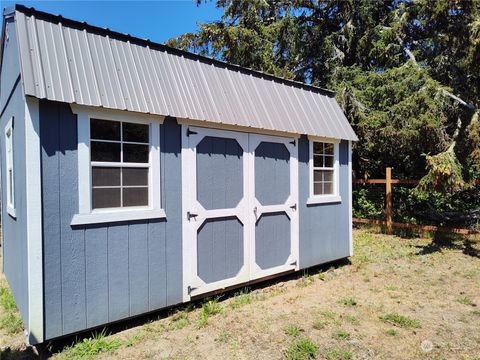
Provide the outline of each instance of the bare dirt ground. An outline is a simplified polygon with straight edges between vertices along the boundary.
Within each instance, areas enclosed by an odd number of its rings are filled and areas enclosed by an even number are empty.
[[[91,346],[94,350],[81,352],[78,345],[52,355],[59,358],[138,359],[302,359],[309,359],[308,354],[293,346],[303,339],[318,348],[309,353],[320,359],[480,359],[480,242],[464,240],[446,241],[422,238],[408,239],[376,233],[371,230],[354,230],[355,255],[349,261],[332,268],[312,271],[308,274],[280,279],[266,287],[252,289],[241,294],[225,296],[202,307],[173,309],[171,315],[105,337]],[[22,334],[8,335],[0,329],[0,349],[10,347],[8,351],[3,350],[4,358],[30,357],[23,353]]]

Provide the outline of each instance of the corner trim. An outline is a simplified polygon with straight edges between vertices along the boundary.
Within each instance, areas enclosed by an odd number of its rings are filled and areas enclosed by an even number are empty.
[[[43,254],[42,231],[41,162],[40,133],[39,102],[37,98],[26,97],[25,104],[25,154],[26,176],[26,202],[28,205],[26,209],[27,235],[27,248],[28,258],[27,262],[28,280],[28,335],[27,342],[32,345],[44,342],[43,284]]]
[[[353,172],[352,164],[352,141],[348,141],[348,173],[349,171],[348,180],[349,192],[348,196],[349,202],[349,252],[350,256],[353,256],[353,224],[352,213],[353,209],[352,196],[353,198],[352,191],[352,170]]]

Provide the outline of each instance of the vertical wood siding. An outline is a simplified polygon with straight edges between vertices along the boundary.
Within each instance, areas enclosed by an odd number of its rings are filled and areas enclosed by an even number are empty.
[[[300,268],[305,268],[331,261],[347,257],[349,256],[349,198],[348,193],[349,189],[348,162],[348,141],[342,141],[339,146],[340,180],[340,187],[339,192],[342,200],[341,203],[325,204],[318,204],[306,205],[309,194],[309,146],[307,136],[302,136],[299,140],[299,219],[300,235],[299,242],[300,246],[299,257],[299,262]]]
[[[161,127],[161,171],[162,205],[168,217],[162,220],[139,221],[75,227],[70,226],[71,217],[78,211],[77,127],[76,116],[72,114],[68,105],[46,101],[40,101],[40,114],[42,157],[43,234],[44,248],[45,338],[50,339],[182,302],[181,208],[180,153],[180,128],[174,119],[167,119]]]

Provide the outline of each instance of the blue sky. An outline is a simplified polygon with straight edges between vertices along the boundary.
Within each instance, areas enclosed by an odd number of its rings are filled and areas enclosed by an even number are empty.
[[[55,14],[60,14],[65,17],[102,27],[107,27],[113,30],[162,43],[171,38],[187,32],[195,32],[198,28],[198,23],[208,22],[220,19],[223,12],[215,7],[215,1],[208,1],[197,7],[196,3],[192,0],[129,1],[8,1],[0,0],[1,8],[9,7],[17,3]]]

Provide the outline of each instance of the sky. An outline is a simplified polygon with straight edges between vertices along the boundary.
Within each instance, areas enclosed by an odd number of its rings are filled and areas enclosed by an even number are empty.
[[[198,28],[198,23],[210,22],[221,19],[222,11],[215,7],[215,1],[207,1],[198,6],[194,0],[168,0],[146,1],[20,1],[10,1],[0,0],[1,8],[11,7],[17,3],[58,15],[102,27],[107,27],[112,30],[142,38],[147,38],[152,41],[162,43],[173,37],[189,32],[195,32]]]

